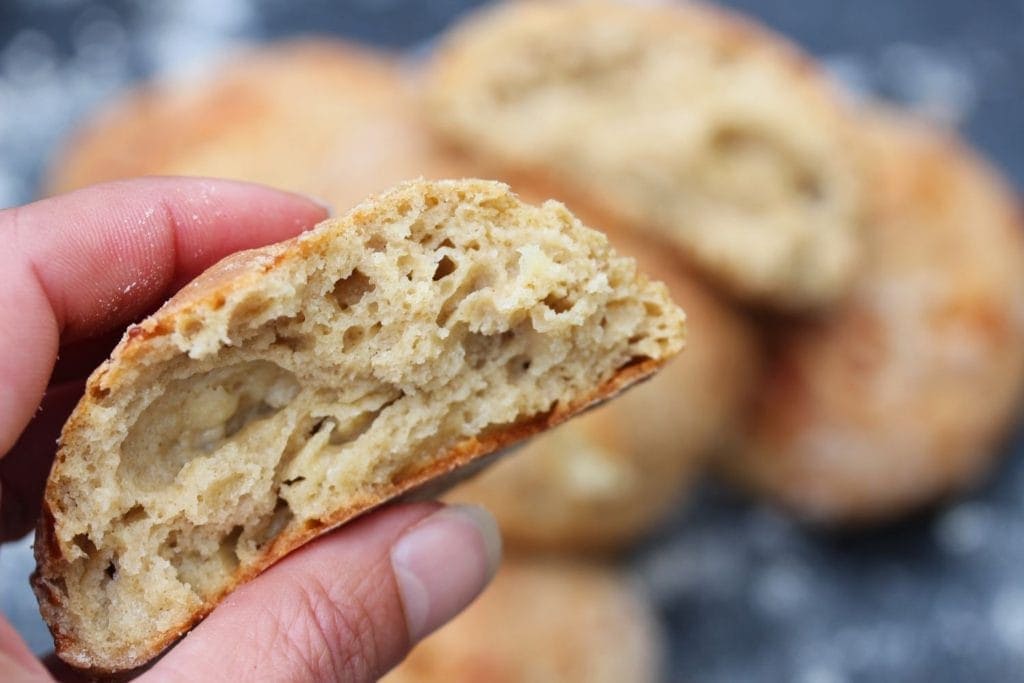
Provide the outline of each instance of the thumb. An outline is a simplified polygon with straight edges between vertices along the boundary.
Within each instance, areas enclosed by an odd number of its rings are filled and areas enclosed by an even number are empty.
[[[434,503],[397,506],[378,511],[300,549],[230,595],[211,615],[145,674],[142,681],[240,680],[373,681],[401,661],[414,644],[467,606],[492,578],[501,554],[500,538],[493,518],[484,509],[472,506],[440,506]]]

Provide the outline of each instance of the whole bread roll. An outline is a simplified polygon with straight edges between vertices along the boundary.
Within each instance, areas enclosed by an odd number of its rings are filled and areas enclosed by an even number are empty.
[[[864,145],[872,157],[871,213],[867,226],[867,265],[847,299],[833,312],[811,321],[776,321],[767,331],[770,347],[766,379],[757,394],[754,410],[723,466],[746,486],[810,519],[840,524],[885,520],[965,488],[987,472],[1016,413],[1024,379],[1024,242],[1018,199],[1000,176],[950,134],[891,113],[865,113]]]
[[[481,597],[453,621],[418,645],[403,663],[381,680],[385,683],[530,683],[541,681],[548,683],[654,683],[661,680],[662,637],[649,602],[620,574],[598,565],[563,563],[520,559],[506,560],[494,580]]]
[[[758,379],[759,341],[749,323],[678,264],[678,259],[655,244],[584,210],[581,204],[570,203],[577,215],[606,232],[619,252],[636,258],[644,272],[666,283],[673,299],[687,311],[687,352],[673,359],[657,376],[627,394],[525,444],[513,459],[509,457],[452,490],[447,499],[484,504],[496,516],[507,544],[514,549],[605,553],[626,550],[656,528],[680,502],[704,468],[709,455],[720,447],[746,407]]]
[[[56,155],[49,167],[48,190],[54,194],[102,181],[142,175],[196,175],[248,180],[320,197],[344,212],[369,195],[408,179],[461,177],[468,174],[434,145],[422,128],[399,65],[389,56],[339,41],[298,39],[249,50],[198,79],[147,84],[119,98],[91,118]]]
[[[847,115],[833,90],[808,59],[780,37],[724,11],[689,2],[657,7],[604,0],[526,1],[501,4],[469,18],[442,42],[426,80],[428,116],[439,133],[495,168],[499,178],[508,170],[544,174],[669,240],[706,273],[741,297],[785,308],[811,307],[834,301],[846,290],[856,267],[861,207],[860,172]]]
[[[634,261],[614,255],[604,235],[586,228],[556,201],[537,207],[524,204],[501,183],[469,180],[409,183],[360,205],[342,219],[330,220],[290,241],[228,257],[188,286],[151,317],[129,329],[110,359],[91,375],[83,398],[65,426],[46,488],[36,544],[38,567],[32,581],[61,658],[73,666],[101,673],[132,668],[150,660],[204,616],[232,589],[298,546],[381,503],[564,419],[653,372],[682,346],[683,313],[669,300],[666,288],[637,273]]]

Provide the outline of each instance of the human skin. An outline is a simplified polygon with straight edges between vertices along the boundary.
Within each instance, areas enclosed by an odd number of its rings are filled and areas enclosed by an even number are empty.
[[[86,376],[104,358],[125,326],[150,311],[203,270],[230,253],[291,237],[328,216],[326,207],[308,198],[245,183],[193,178],[146,178],[104,184],[0,212],[0,455],[0,543],[18,538],[34,526],[60,427],[81,394]],[[462,610],[492,578],[500,555],[500,541],[493,519],[479,507],[419,503],[386,507],[303,547],[233,593],[215,611],[138,679],[146,681],[234,680],[373,681],[400,661],[414,644]],[[0,680],[37,681],[75,678],[74,673],[52,658],[45,664],[37,659],[11,625],[0,616]]]

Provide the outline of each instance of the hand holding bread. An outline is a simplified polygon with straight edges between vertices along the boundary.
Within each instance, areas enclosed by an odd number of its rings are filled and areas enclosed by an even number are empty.
[[[665,364],[681,342],[673,299],[687,309],[687,352],[628,395],[552,431],[450,492],[448,498],[492,507],[515,559],[485,602],[420,648],[394,680],[552,677],[557,680],[652,679],[653,629],[623,629],[609,613],[640,614],[621,594],[622,577],[576,559],[548,563],[537,556],[622,553],[665,526],[705,468],[802,518],[827,526],[885,523],[965,489],[987,472],[1014,417],[1024,383],[1024,253],[1017,199],[1001,178],[951,134],[849,99],[795,45],[735,14],[700,4],[520,0],[470,14],[415,63],[332,40],[296,40],[253,50],[191,82],[153,83],[109,105],[58,157],[48,177],[53,193],[132,175],[212,175],[260,182],[325,198],[342,209],[409,178],[497,177],[538,208],[523,204],[503,185],[479,181],[408,183],[293,242],[229,258],[129,332],[110,361],[98,370],[64,434],[38,537],[36,589],[64,659],[94,672],[125,669],[156,655],[228,595],[250,596],[317,548],[297,546],[394,496],[432,496],[491,461],[489,452],[575,414]],[[551,198],[555,198],[669,288],[653,287]],[[192,633],[201,635],[232,618],[223,606]],[[525,596],[543,596],[565,620],[553,619]],[[608,633],[616,636],[622,657],[603,657]],[[571,632],[558,652],[543,646]]]
[[[4,410],[0,424],[0,440],[13,445],[0,460],[0,515],[5,539],[23,535],[33,520],[60,426],[70,412],[107,332],[120,329],[225,254],[293,236],[325,217],[324,207],[306,198],[243,183],[185,179],[141,179],[97,186],[74,194],[0,212],[0,229],[10,239],[3,253],[0,336]],[[371,678],[393,666],[416,640],[455,613],[476,595],[495,570],[500,544],[493,522],[479,509],[419,504],[395,506],[298,551],[248,584],[146,674],[146,679],[179,679],[185,675],[230,679],[242,668],[282,677]],[[50,680],[50,676],[4,619],[0,617],[0,677],[15,680]],[[53,657],[47,664],[54,676],[79,679]],[[274,637],[286,623],[292,631],[286,642]],[[403,608],[404,592],[417,599],[410,611]],[[442,568],[432,560],[440,555],[446,559]]]
[[[637,274],[634,262],[615,256],[601,234],[583,227],[565,208],[551,201],[538,209],[523,204],[501,184],[478,181],[420,182],[404,185],[288,242],[228,257],[190,284],[147,320],[131,327],[108,361],[90,377],[84,397],[66,425],[47,487],[36,549],[39,566],[34,585],[64,661],[99,671],[134,668],[159,653],[214,607],[232,589],[296,548],[357,515],[579,412],[651,373],[682,347],[682,315],[664,288]]]

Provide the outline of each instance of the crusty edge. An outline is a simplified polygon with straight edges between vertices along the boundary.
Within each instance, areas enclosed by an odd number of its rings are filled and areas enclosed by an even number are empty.
[[[79,647],[73,635],[61,627],[61,596],[45,577],[55,575],[63,559],[53,534],[53,516],[45,498],[34,545],[37,568],[31,577],[32,587],[39,601],[42,616],[53,633],[57,656],[86,675],[107,676],[142,666],[165,650],[209,614],[224,597],[286,555],[312,540],[333,530],[360,515],[401,496],[414,494],[429,486],[432,497],[458,482],[463,467],[503,448],[561,423],[592,406],[609,399],[630,386],[649,377],[669,359],[640,358],[624,365],[607,381],[588,394],[567,405],[557,405],[549,411],[518,422],[478,438],[472,437],[457,444],[443,456],[422,469],[409,471],[379,493],[356,501],[350,506],[338,509],[321,519],[307,522],[303,527],[273,539],[256,563],[243,571],[237,571],[223,591],[203,603],[187,620],[159,635],[141,655],[98,663]]]

